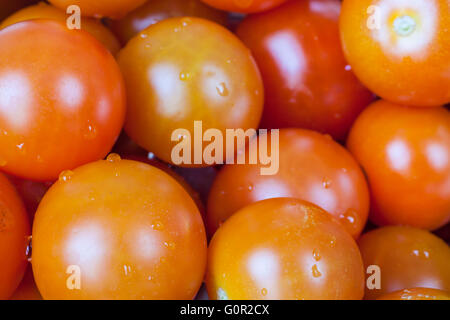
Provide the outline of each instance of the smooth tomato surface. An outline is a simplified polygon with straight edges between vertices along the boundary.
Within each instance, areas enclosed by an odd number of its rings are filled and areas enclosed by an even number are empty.
[[[381,296],[376,300],[450,300],[450,293],[441,290],[428,288],[413,288],[411,289],[406,289],[386,294]]]
[[[125,44],[134,36],[151,25],[168,18],[190,16],[199,17],[211,20],[224,25],[227,23],[227,13],[215,9],[204,4],[199,0],[153,0],[147,2],[142,6],[131,12],[128,15],[121,19],[111,23],[111,27],[114,32],[119,38],[122,43]]]
[[[369,205],[369,192],[365,178],[360,168],[349,152],[329,137],[316,132],[302,129],[281,129],[279,140],[279,171],[274,175],[262,175],[260,169],[266,165],[238,164],[225,165],[218,174],[210,192],[207,209],[207,223],[209,234],[213,234],[220,224],[241,208],[254,202],[269,198],[284,197],[293,197],[314,203],[333,215],[342,222],[350,233],[356,238],[363,229],[367,220]],[[248,153],[258,153],[258,145],[254,139],[250,144]]]
[[[380,269],[381,288],[370,290],[366,285],[365,299],[376,299],[386,294],[407,288],[424,287],[450,291],[450,248],[444,241],[427,231],[408,227],[392,226],[377,229],[364,234],[358,241],[365,267],[372,265],[377,265]]]
[[[124,122],[125,110],[125,89],[120,71],[113,57],[101,44],[85,31],[79,30],[69,30],[59,23],[51,21],[37,20],[17,23],[0,31],[0,111],[0,161],[1,169],[7,172],[27,179],[47,181],[56,179],[61,171],[103,158],[110,150],[118,136]]]
[[[38,4],[27,7],[16,12],[3,21],[0,27],[2,29],[10,25],[23,21],[37,19],[46,19],[58,21],[66,25],[69,15],[57,8],[40,1]],[[114,55],[119,51],[120,45],[115,35],[98,20],[87,18],[82,18],[81,23],[81,29],[86,31],[95,37]]]
[[[245,130],[258,127],[263,107],[263,87],[258,69],[249,51],[234,34],[217,24],[204,19],[187,17],[167,19],[151,26],[132,39],[117,57],[126,81],[128,102],[127,119],[125,128],[127,133],[134,141],[166,162],[172,163],[172,149],[180,142],[171,140],[176,129],[188,130],[192,148],[194,151],[194,121],[202,121],[203,132],[211,128],[219,130],[225,138],[225,130],[241,128]],[[188,139],[187,135],[175,137],[181,140]],[[194,164],[194,152],[191,152],[191,164]],[[207,166],[203,160],[199,165]]]
[[[362,260],[356,242],[333,217],[321,209],[311,204],[297,199],[281,198],[261,201],[242,209],[221,226],[210,243],[206,281],[209,297],[215,299],[361,299],[364,291],[364,276]]]
[[[340,2],[336,0],[305,0],[301,1],[291,1],[271,11],[247,17],[238,27],[237,34],[251,50],[261,71],[265,88],[266,99],[262,125],[269,128],[300,127],[330,134],[336,139],[343,140],[358,114],[374,99],[373,95],[358,81],[344,57],[339,39],[338,22],[340,7]]]
[[[112,154],[108,159],[92,163],[62,174],[60,181],[54,184],[39,206],[33,227],[33,242],[32,265],[37,286],[44,299],[194,299],[203,279],[206,261],[206,237],[201,217],[195,204],[183,187],[163,171],[144,163],[128,160],[121,160],[119,156]],[[71,275],[66,273],[70,265],[79,267],[81,278],[81,290],[69,290],[66,284]]]
[[[444,108],[414,108],[397,105],[381,100],[372,105],[362,113],[355,123],[350,133],[347,145],[351,152],[362,166],[368,178],[371,194],[371,210],[370,219],[378,225],[405,225],[432,230],[444,225],[450,220],[450,112]]]
[[[277,6],[287,1],[288,0],[201,0],[211,6],[219,9],[232,12],[249,13],[253,13],[268,10]]]
[[[9,300],[42,300],[42,297],[39,292],[36,286],[34,279],[32,270],[31,265],[29,265],[21,282],[19,286]]]
[[[96,1],[88,0],[49,0],[50,3],[60,8],[65,11],[68,7],[72,5],[76,5],[80,7],[82,16],[87,16],[99,18],[104,17],[116,18],[120,18],[124,16],[129,12],[144,4],[148,0],[94,0]]]
[[[439,106],[450,102],[450,78],[448,73],[450,69],[450,2],[446,0],[412,0],[408,1],[388,0],[344,0],[340,22],[341,37],[345,54],[356,75],[366,86],[378,95],[387,100],[397,103],[416,106]]]
[[[0,300],[8,299],[13,293],[18,286],[25,272],[27,264],[27,253],[28,238],[30,234],[30,227],[28,217],[22,202],[14,188],[5,176],[0,173],[0,257],[1,261],[0,266]]]

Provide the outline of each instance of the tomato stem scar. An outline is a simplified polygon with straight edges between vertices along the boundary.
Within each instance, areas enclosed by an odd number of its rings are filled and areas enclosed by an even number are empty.
[[[393,24],[395,32],[400,36],[408,36],[412,34],[415,31],[416,27],[416,22],[414,19],[407,15],[403,15],[403,16],[398,17],[395,19]]]

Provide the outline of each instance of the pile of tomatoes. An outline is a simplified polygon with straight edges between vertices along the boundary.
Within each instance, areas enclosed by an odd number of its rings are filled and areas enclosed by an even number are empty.
[[[0,299],[192,299],[207,292],[209,299],[450,299],[450,110],[450,1],[442,0],[99,0],[0,1],[0,233]],[[267,163],[173,163],[173,147],[196,133],[194,123],[201,121],[204,132],[212,128],[225,136],[228,129],[260,129],[259,138],[277,136],[278,171],[271,175],[260,174]],[[261,154],[258,137],[250,137],[244,150],[225,148],[215,159],[243,153]],[[184,127],[186,135],[173,134]],[[193,156],[199,151],[189,144]],[[77,22],[81,28],[68,28]]]

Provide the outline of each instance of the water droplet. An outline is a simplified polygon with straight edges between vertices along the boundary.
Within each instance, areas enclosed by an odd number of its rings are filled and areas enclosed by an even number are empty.
[[[340,215],[340,219],[346,221],[344,222],[352,225],[356,222],[357,214],[356,210],[352,209],[348,209],[345,213]]]
[[[22,143],[19,143],[21,144],[17,144],[16,146],[19,150],[23,150],[24,149],[24,145],[26,144]]]
[[[266,288],[264,288],[261,290],[261,294],[264,296],[266,296],[268,292]]]
[[[181,75],[179,76],[180,80],[185,81],[189,80],[190,76],[190,74],[188,73],[183,72],[179,74]]]
[[[336,245],[336,238],[333,236],[330,240],[330,241],[329,243],[331,248],[334,248]]]
[[[326,189],[330,188],[331,184],[331,180],[327,179],[329,178],[324,178],[322,182],[324,188]]]
[[[71,180],[72,176],[73,178],[74,172],[70,170],[66,170],[62,172],[61,173],[59,176],[59,181],[63,182],[67,182],[67,181]]]
[[[148,159],[151,160],[155,159],[156,157],[154,153],[150,152],[149,152],[147,156]]]
[[[346,71],[351,71],[352,69],[353,68],[349,65],[346,65],[345,68]]]
[[[119,155],[115,153],[112,153],[108,155],[106,160],[109,162],[113,163],[121,161],[121,159],[120,155]]]
[[[140,37],[144,39],[148,37],[148,34],[144,32],[143,31],[140,35]]]
[[[90,140],[96,138],[97,134],[97,130],[94,125],[88,124],[87,131],[84,135],[85,139]]]
[[[162,222],[158,221],[156,221],[156,222],[152,224],[152,228],[155,230],[159,231],[164,229],[164,226]]]
[[[315,261],[319,261],[321,258],[320,254],[317,249],[314,249],[313,252],[313,257]]]
[[[172,250],[175,249],[175,245],[176,246],[174,242],[170,241],[168,242],[164,242],[164,245],[168,248]]]
[[[317,278],[323,275],[321,273],[318,269],[317,265],[315,263],[312,268],[312,273],[315,278]]]
[[[229,95],[229,91],[226,85],[227,84],[223,82],[221,83],[216,87],[217,91],[220,96],[225,97]]]
[[[186,27],[187,26],[193,21],[188,17],[185,17],[181,19],[182,26]]]

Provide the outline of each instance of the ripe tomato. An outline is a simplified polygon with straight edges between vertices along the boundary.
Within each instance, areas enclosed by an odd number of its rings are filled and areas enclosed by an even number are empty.
[[[375,299],[385,294],[408,288],[422,287],[440,289],[446,291],[450,291],[450,249],[448,245],[439,238],[427,231],[408,227],[394,226],[390,226],[377,229],[364,234],[358,241],[364,263],[366,268],[371,265],[375,265],[379,267],[381,272],[380,276],[381,284],[381,288],[371,290],[366,286],[365,299]]]
[[[167,18],[189,16],[199,17],[211,20],[224,25],[227,23],[227,14],[223,12],[210,7],[204,4],[199,0],[152,0],[128,14],[128,15],[121,19],[111,23],[111,27],[114,32],[119,38],[122,43],[125,44],[133,37],[141,31],[154,24]]]
[[[448,292],[440,290],[428,288],[414,288],[410,289],[406,289],[386,294],[381,296],[376,300],[450,300],[450,295]]]
[[[279,144],[279,171],[274,175],[261,175],[260,169],[265,165],[239,164],[227,165],[222,168],[213,185],[209,196],[207,210],[207,225],[210,235],[214,233],[218,226],[238,210],[251,203],[265,199],[280,197],[294,197],[314,203],[333,215],[343,223],[352,236],[357,237],[363,229],[367,220],[369,205],[369,191],[363,174],[357,163],[345,149],[328,137],[316,132],[300,129],[284,129],[280,131]],[[256,140],[252,140],[249,147],[249,153],[258,153]]]
[[[233,1],[227,0],[201,0],[209,5],[218,9],[232,12],[249,13],[253,13],[268,10],[277,6],[287,1],[288,0],[231,0]]]
[[[105,17],[116,18],[120,18],[124,16],[129,12],[144,4],[148,0],[94,0],[96,1],[88,0],[49,0],[50,3],[64,10],[66,10],[69,6],[74,5],[78,5],[81,9],[81,14],[84,16],[89,16],[98,18]]]
[[[85,31],[69,30],[62,24],[51,21],[38,20],[17,23],[0,31],[0,132],[0,164],[4,171],[27,179],[47,181],[56,179],[62,170],[70,169],[91,161],[103,158],[110,150],[118,136],[124,121],[125,109],[125,91],[123,81],[119,68],[110,53]]]
[[[375,98],[356,78],[345,60],[340,43],[338,27],[340,4],[339,0],[304,0],[302,1],[292,1],[274,10],[265,13],[247,17],[237,29],[237,34],[251,50],[261,71],[265,87],[266,99],[262,125],[269,128],[300,127],[327,133],[340,141],[345,138],[353,122],[361,111]]]
[[[365,170],[369,182],[371,194],[371,220],[378,225],[398,224],[433,230],[446,224],[450,219],[450,113],[443,108],[414,108],[396,105],[382,100],[372,105],[362,113],[353,126],[347,144],[349,149]]]
[[[26,271],[22,281],[19,286],[9,300],[42,300],[42,297],[39,292],[36,286],[34,279],[32,269],[30,264]]]
[[[36,19],[46,19],[58,21],[66,25],[66,22],[69,16],[64,11],[42,2],[25,8],[16,12],[3,21],[0,27],[1,29],[18,22]],[[114,55],[119,51],[120,45],[115,35],[98,20],[87,18],[83,18],[81,21],[81,28],[95,37]]]
[[[362,260],[356,243],[340,224],[322,209],[304,201],[286,198],[279,198],[261,201],[244,208],[231,217],[217,232],[211,241],[208,253],[208,261],[206,281],[209,297],[214,299],[362,299],[364,290],[364,276]]]
[[[341,36],[345,54],[356,75],[366,86],[378,95],[390,101],[402,104],[417,106],[437,106],[450,102],[450,79],[449,75],[450,65],[450,2],[446,0],[412,0],[408,1],[388,0],[344,0],[340,22]]]
[[[203,132],[211,128],[220,130],[225,138],[225,130],[241,128],[245,130],[258,127],[263,107],[263,88],[259,72],[249,51],[232,33],[216,23],[198,18],[171,18],[152,25],[130,41],[124,49],[119,52],[118,59],[127,84],[128,111],[125,129],[127,133],[134,141],[166,162],[172,162],[171,156],[172,148],[180,142],[171,141],[173,131],[181,128],[189,131],[193,150],[194,141],[194,121],[202,121]],[[204,162],[200,165],[206,166]]]
[[[24,207],[14,188],[4,175],[0,173],[0,257],[1,261],[0,266],[0,300],[8,299],[13,293],[18,286],[25,272],[27,264],[27,256],[26,256],[28,241],[28,237],[30,234],[30,229],[28,217]]]
[[[203,280],[206,262],[206,237],[201,217],[195,204],[183,187],[167,174],[153,166],[130,160],[120,160],[119,155],[110,155],[107,159],[92,163],[62,174],[60,181],[56,182],[45,196],[38,209],[33,227],[33,242],[32,265],[37,285],[44,299],[193,299]],[[77,281],[71,282],[71,276],[81,276],[80,290],[66,284],[76,285]]]

